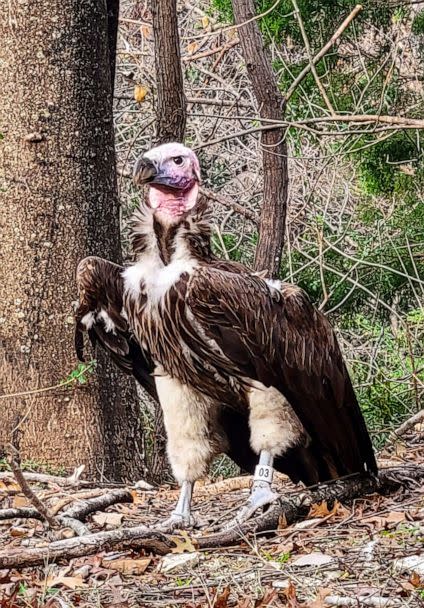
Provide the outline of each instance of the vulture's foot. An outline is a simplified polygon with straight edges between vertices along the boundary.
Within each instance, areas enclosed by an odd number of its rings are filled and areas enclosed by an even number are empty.
[[[185,514],[177,513],[173,512],[169,518],[162,522],[154,526],[154,529],[164,533],[172,533],[174,530],[192,528],[195,524],[195,520],[191,514]]]
[[[251,493],[247,502],[238,512],[235,517],[226,524],[225,528],[228,529],[234,528],[247,521],[260,509],[270,504],[279,498],[278,494],[272,491],[268,482],[260,481],[255,481],[252,487]]]

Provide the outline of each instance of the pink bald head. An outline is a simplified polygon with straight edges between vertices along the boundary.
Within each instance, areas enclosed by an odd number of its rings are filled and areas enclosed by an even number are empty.
[[[143,155],[136,163],[134,170],[134,183],[139,184],[149,184],[148,204],[160,215],[165,215],[168,220],[176,220],[195,206],[197,200],[200,177],[200,167],[199,162],[194,152],[180,143],[172,142],[155,147]]]

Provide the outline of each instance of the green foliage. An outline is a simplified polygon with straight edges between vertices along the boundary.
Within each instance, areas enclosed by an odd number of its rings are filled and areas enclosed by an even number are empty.
[[[21,466],[22,470],[27,471],[42,473],[51,475],[62,476],[66,476],[66,471],[64,467],[60,465],[56,466],[51,464],[40,461],[36,461],[31,459],[26,459],[21,462]],[[0,458],[0,471],[10,471],[11,469],[6,459],[7,458]]]
[[[419,11],[414,18],[411,28],[413,34],[418,35],[423,35],[424,33],[424,10]]]
[[[410,338],[413,328],[412,324],[399,328],[395,333],[390,325],[363,313],[359,313],[343,319],[344,331],[357,335],[369,344],[378,344],[379,347],[371,364],[367,353],[357,357],[351,364],[351,370],[359,401],[370,430],[375,432],[375,440],[377,444],[381,444],[385,437],[384,429],[399,425],[401,421],[410,416],[419,406],[412,375],[414,370],[424,369],[424,352],[419,351],[418,344],[414,352]],[[420,381],[424,381],[424,373],[419,371],[418,376]],[[422,323],[422,311],[413,311],[414,315],[420,313]]]
[[[408,192],[417,178],[413,175],[408,175],[402,172],[402,165],[407,164],[414,168],[422,164],[422,152],[417,145],[417,140],[410,133],[398,132],[385,141],[377,143],[362,151],[358,159],[358,165],[360,172],[360,181],[365,194],[386,194]],[[422,179],[421,174],[417,177]]]
[[[66,378],[61,381],[61,384],[67,384],[65,385],[76,383],[82,384],[86,384],[90,376],[94,371],[97,363],[96,360],[92,360],[86,363],[80,363]]]
[[[298,7],[303,20],[307,34],[311,42],[313,50],[319,47],[331,36],[336,28],[355,6],[356,2],[349,0],[298,0]],[[288,37],[295,42],[301,43],[301,36],[291,0],[281,0],[274,10],[260,20],[260,25],[265,35],[279,42],[283,42]],[[377,20],[382,25],[388,23],[395,10],[382,3],[376,3],[370,0],[364,3],[364,9],[357,19],[359,23],[369,20]],[[234,19],[231,0],[212,0],[211,4],[223,21],[233,23]],[[256,14],[261,14],[267,11],[275,4],[275,0],[256,0]]]

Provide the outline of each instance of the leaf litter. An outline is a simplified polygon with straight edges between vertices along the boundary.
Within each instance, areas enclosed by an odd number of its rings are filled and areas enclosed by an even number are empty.
[[[177,531],[172,535],[175,545],[173,552],[163,557],[137,550],[108,551],[55,564],[46,562],[42,567],[18,569],[0,567],[0,608],[30,607],[67,608],[82,607],[129,608],[140,606],[210,608],[259,608],[286,606],[293,608],[320,608],[331,605],[358,606],[424,606],[424,488],[418,484],[387,496],[371,495],[358,498],[349,504],[323,502],[312,506],[305,520],[289,527],[285,522],[273,534],[261,534],[249,539],[243,538],[231,547],[198,550],[195,531]],[[86,523],[91,532],[157,523],[165,519],[174,508],[177,493],[170,488],[155,489],[132,489],[134,502],[128,505],[117,504],[88,517]],[[227,491],[215,492],[216,483],[210,487],[205,483],[194,497],[194,511],[210,522],[219,521],[242,505],[248,494],[248,484],[241,480],[227,486]],[[51,542],[53,533],[37,520],[22,519],[0,521],[0,549],[42,545]],[[423,434],[415,429],[409,435],[402,451],[402,462],[424,462]],[[9,508],[20,495],[17,485],[8,482],[1,485],[0,508]],[[59,488],[46,492],[46,485],[33,487],[51,508],[64,497]],[[278,476],[279,492],[286,493],[296,490],[290,482]],[[394,445],[383,454],[388,459],[397,458],[398,449]]]

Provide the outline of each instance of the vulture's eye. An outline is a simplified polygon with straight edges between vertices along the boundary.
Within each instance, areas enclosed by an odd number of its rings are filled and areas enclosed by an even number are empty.
[[[180,156],[176,156],[178,157],[174,157],[173,160],[176,165],[182,165],[183,163],[183,158]]]

